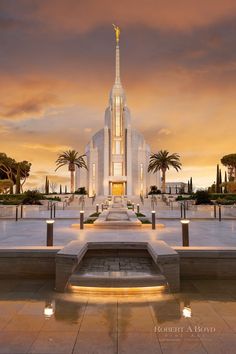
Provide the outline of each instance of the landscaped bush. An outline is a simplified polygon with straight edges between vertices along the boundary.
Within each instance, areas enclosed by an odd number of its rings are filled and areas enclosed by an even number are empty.
[[[141,213],[135,213],[137,217],[144,217],[147,216]]]
[[[210,193],[210,198],[213,200],[217,200],[219,198],[229,200],[235,200],[236,202],[236,194],[222,193],[218,194],[220,193],[212,193],[211,195]]]
[[[96,213],[96,212],[92,214],[88,217],[99,217],[99,216],[101,213],[100,212]]]
[[[217,204],[224,205],[234,205],[236,201],[234,200],[230,200],[223,198],[219,198],[215,201]]]
[[[176,198],[176,202],[177,201],[192,200],[196,198],[196,196],[192,194],[193,195],[188,196],[184,196],[180,195]]]
[[[81,187],[79,188],[78,189],[78,190],[73,193],[77,194],[82,195],[87,195],[87,192],[85,187]]]
[[[195,193],[196,203],[197,205],[204,204],[212,204],[212,201],[211,201],[209,192],[205,190],[199,190]]]
[[[154,186],[150,186],[150,190],[148,194],[149,195],[157,194],[161,194],[161,190],[158,189],[157,186],[153,185]]]
[[[61,198],[56,196],[55,197],[51,197],[43,198],[50,201],[59,201],[60,203],[61,199]]]
[[[45,199],[45,197],[41,193],[36,190],[27,190],[23,195],[22,203],[28,205],[41,205],[43,204],[39,201]]]

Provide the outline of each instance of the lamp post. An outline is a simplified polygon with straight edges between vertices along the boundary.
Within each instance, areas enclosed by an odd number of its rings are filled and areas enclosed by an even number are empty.
[[[141,205],[137,204],[137,214],[141,213],[140,212],[140,206]]]
[[[96,204],[96,212],[98,215],[99,211],[99,204]]]
[[[154,209],[152,212],[152,228],[153,230],[156,229],[156,213]]]
[[[15,221],[18,221],[18,206],[17,204],[16,208]]]
[[[80,212],[80,229],[84,229],[84,212],[82,209]]]
[[[182,227],[182,243],[184,247],[188,247],[189,245],[189,223],[190,221],[186,219],[182,219],[181,221]]]
[[[219,203],[219,221],[221,222],[222,217],[221,216],[221,205]]]
[[[50,206],[50,219],[54,218],[53,217],[53,205],[51,201]]]
[[[23,204],[21,204],[20,207],[20,214],[22,220],[23,217]]]
[[[217,215],[216,210],[216,204],[214,204],[214,218],[218,217],[217,216],[216,213]]]
[[[47,225],[47,246],[53,246],[53,228],[54,220],[50,219],[52,220],[48,220],[46,221]]]

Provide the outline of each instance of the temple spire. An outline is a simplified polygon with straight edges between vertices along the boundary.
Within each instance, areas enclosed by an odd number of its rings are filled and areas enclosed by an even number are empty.
[[[117,26],[113,24],[113,27],[115,31],[116,37],[116,69],[115,84],[117,85],[121,85],[120,74],[120,53],[119,46],[120,32],[120,28]]]

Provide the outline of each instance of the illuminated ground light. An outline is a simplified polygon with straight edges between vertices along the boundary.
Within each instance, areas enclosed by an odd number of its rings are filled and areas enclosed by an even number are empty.
[[[191,308],[189,306],[185,306],[182,311],[182,314],[184,318],[191,318],[192,314]]]
[[[114,295],[124,295],[145,294],[153,294],[163,292],[167,289],[165,285],[158,285],[160,286],[139,287],[97,287],[75,286],[70,286],[69,289],[70,291],[82,294],[95,294]]]

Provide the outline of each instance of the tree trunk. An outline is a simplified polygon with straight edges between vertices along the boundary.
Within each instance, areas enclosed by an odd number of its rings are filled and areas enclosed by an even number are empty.
[[[162,190],[162,193],[166,193],[166,171],[164,168],[162,171],[162,188],[161,186]]]
[[[69,171],[71,172],[71,193],[74,193],[74,170]]]

